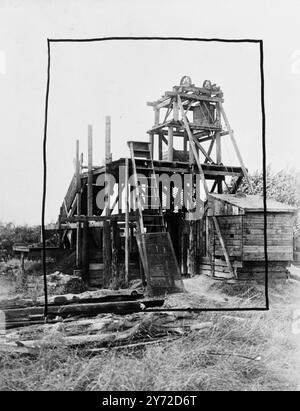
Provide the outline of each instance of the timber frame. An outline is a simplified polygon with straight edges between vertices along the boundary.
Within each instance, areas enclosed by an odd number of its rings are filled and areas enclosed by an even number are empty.
[[[76,143],[76,162],[75,173],[63,202],[57,224],[47,229],[59,229],[61,234],[61,245],[76,249],[76,269],[86,281],[93,285],[101,286],[121,280],[126,284],[132,278],[142,278],[143,282],[147,282],[147,260],[143,247],[137,245],[137,239],[143,235],[166,231],[172,240],[171,254],[176,256],[181,275],[193,275],[199,272],[201,261],[214,267],[215,261],[211,261],[210,232],[216,235],[222,252],[223,270],[232,278],[237,278],[236,264],[241,265],[230,254],[225,234],[219,224],[219,216],[214,214],[210,206],[210,195],[221,195],[225,192],[234,198],[243,180],[248,186],[249,192],[253,193],[252,185],[232,129],[223,106],[224,101],[222,89],[206,79],[202,87],[194,86],[189,76],[183,76],[179,85],[168,91],[158,100],[146,104],[154,110],[154,125],[147,131],[148,142],[129,142],[130,157],[113,160],[110,147],[111,137],[110,117],[106,117],[105,126],[105,164],[97,167],[93,165],[92,137],[93,131],[91,126],[88,127],[88,166],[83,166],[83,157],[79,151],[79,142]],[[171,177],[177,174],[183,183],[185,176],[191,177],[192,200],[189,206],[182,200],[179,209],[174,206],[175,193],[172,188],[170,203],[167,208],[164,203],[164,182],[158,182],[159,212],[150,208],[146,210],[143,205],[151,196],[149,189],[153,175],[159,176],[164,175]],[[222,154],[222,142],[223,138],[229,138],[239,161],[239,165],[224,165]],[[98,185],[99,178],[105,179],[108,175],[113,176],[117,189],[117,195],[113,196],[109,184],[105,186],[105,206],[98,208],[96,199],[103,185]],[[137,179],[140,174],[146,177],[147,185],[144,191]],[[200,205],[200,217],[194,222],[192,215],[196,205]],[[199,189],[202,196],[201,200],[196,196]],[[133,202],[133,193],[136,188],[137,192]],[[120,170],[125,171],[120,179]],[[129,178],[134,175],[134,182]]]

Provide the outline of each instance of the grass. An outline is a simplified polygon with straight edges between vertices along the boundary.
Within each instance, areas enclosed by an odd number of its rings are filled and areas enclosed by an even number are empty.
[[[300,285],[293,283],[283,283],[275,286],[270,290],[271,308],[270,312],[234,313],[200,313],[199,322],[213,321],[214,325],[213,330],[202,332],[194,332],[175,341],[129,350],[112,350],[91,356],[84,350],[67,350],[59,346],[54,349],[45,349],[35,358],[17,356],[13,357],[5,355],[0,357],[0,390],[65,390],[72,391],[85,390],[150,390],[247,391],[280,390],[293,391],[298,389],[299,369],[299,337],[292,334],[292,324],[293,310],[297,309]],[[227,296],[233,292],[224,285],[220,292]],[[244,289],[236,290],[237,294],[246,293]]]

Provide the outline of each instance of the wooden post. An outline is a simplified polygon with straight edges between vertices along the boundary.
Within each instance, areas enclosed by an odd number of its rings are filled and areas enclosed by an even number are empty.
[[[221,142],[221,136],[220,131],[217,131],[215,135],[216,139],[216,160],[217,164],[221,164],[222,162]],[[219,178],[217,183],[218,185],[218,193],[221,194],[223,193],[222,181],[223,180]],[[216,118],[217,124],[220,124],[220,108],[218,104],[216,112]],[[212,142],[213,144],[213,139]]]
[[[104,285],[105,287],[109,286],[111,278],[111,229],[109,220],[105,220],[103,224],[103,252],[104,274]]]
[[[192,133],[190,129],[189,124],[184,111],[180,97],[179,95],[178,98],[178,102],[181,112],[186,131],[189,139],[190,147],[190,148],[193,152],[194,157],[196,161],[200,175],[204,188],[206,195],[208,195],[209,191],[205,177],[199,158],[197,155],[195,144]]]
[[[150,149],[152,160],[154,157],[154,134],[152,133],[149,134]]]
[[[182,275],[187,275],[188,273],[187,260],[188,254],[187,256],[188,246],[188,221],[187,221],[183,219],[182,221],[181,240],[181,269]]]
[[[128,283],[129,277],[129,260],[130,256],[129,245],[129,196],[129,162],[127,157],[125,160],[125,285],[129,284]]]
[[[24,289],[26,284],[25,271],[25,263],[24,252],[22,252],[21,255],[21,268],[19,277],[18,281],[20,290],[22,290]]]
[[[156,108],[154,108],[155,118],[154,122],[155,126],[159,125],[160,117],[160,110]]]
[[[105,142],[105,163],[108,164],[112,161],[111,146],[111,120],[110,116],[106,116],[106,123]]]
[[[221,148],[221,139],[220,132],[217,132],[216,135],[216,156],[217,164],[221,164],[222,163]],[[223,193],[222,178],[218,178],[217,182],[218,188],[218,193],[221,194]]]
[[[77,216],[81,216],[81,179],[79,155],[79,140],[77,140],[76,143],[76,174],[77,196]],[[76,239],[76,266],[77,268],[81,268],[82,262],[82,248],[81,227],[81,222],[77,222]]]
[[[89,254],[88,235],[88,223],[86,220],[83,224],[82,247],[82,262],[83,270],[82,279],[86,282],[88,282],[89,276]]]
[[[168,127],[168,161],[173,161],[173,127]]]
[[[158,150],[158,159],[161,160],[163,159],[163,151],[162,147],[163,143],[163,137],[161,133],[159,133],[158,138],[159,139],[158,142],[159,143]]]
[[[174,121],[178,121],[179,119],[179,110],[177,101],[174,101],[173,104],[173,117]]]
[[[104,285],[109,286],[112,280],[111,276],[112,270],[112,264],[111,231],[111,226],[109,220],[105,220],[103,227],[103,251],[104,273]],[[110,141],[110,131],[111,133],[110,125],[110,117],[106,116],[105,146],[105,173],[107,173],[107,165],[111,162]],[[108,218],[110,215],[110,195],[108,191],[108,184],[106,184],[106,191],[105,193],[106,197],[105,214]]]
[[[196,225],[197,221],[194,221],[190,220],[189,223],[189,239],[188,260],[188,273],[192,276],[196,275],[196,260],[197,244],[196,229]]]
[[[93,150],[92,133],[93,133],[91,124],[88,127],[88,177],[87,198],[87,206],[88,216],[92,216],[93,214],[93,173],[92,169],[93,157]]]
[[[118,286],[119,284],[119,271],[118,267],[119,255],[119,233],[118,224],[116,220],[111,221],[112,229],[112,258],[111,275],[113,282],[114,286]]]
[[[224,255],[229,271],[232,276],[232,277],[236,277],[236,276],[233,269],[231,264],[229,255],[227,251],[225,243],[223,238],[221,232],[217,218],[214,216],[212,217],[215,227],[222,249]]]
[[[186,155],[187,153],[187,141],[188,139],[186,131],[184,132],[183,143],[183,150]]]
[[[254,193],[253,187],[246,168],[243,161],[242,157],[236,142],[233,131],[227,118],[226,114],[222,105],[222,103],[219,103],[221,113],[225,122],[227,130],[228,130],[231,140],[238,158],[246,180],[252,194]]]

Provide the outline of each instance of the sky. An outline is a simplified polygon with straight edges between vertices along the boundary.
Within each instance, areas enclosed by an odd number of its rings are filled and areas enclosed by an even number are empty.
[[[276,172],[287,166],[300,170],[298,158],[299,149],[298,132],[300,77],[300,40],[298,22],[300,2],[290,0],[288,8],[283,0],[242,2],[233,0],[208,2],[196,1],[183,2],[175,1],[85,1],[47,0],[8,1],[0,0],[0,182],[2,190],[0,196],[0,221],[12,221],[17,224],[39,224],[41,219],[42,182],[43,178],[42,155],[47,65],[47,38],[81,38],[119,36],[167,36],[235,38],[249,38],[264,39],[264,51],[267,160]],[[110,41],[95,43],[51,43],[51,62],[47,142],[48,174],[47,187],[46,222],[55,221],[74,170],[75,142],[79,138],[81,151],[86,155],[88,123],[93,125],[94,151],[94,165],[101,164],[104,156],[105,115],[110,115],[112,123],[112,147],[113,159],[130,155],[125,141],[147,139],[146,131],[153,125],[154,116],[151,107],[147,107],[146,102],[155,100],[178,83],[183,75],[189,75],[195,84],[201,86],[206,78],[218,84],[224,92],[224,107],[232,127],[245,163],[250,172],[262,169],[259,52],[258,45],[246,43],[238,44],[162,41],[148,41]],[[238,165],[229,139],[224,138],[223,152],[228,165]]]

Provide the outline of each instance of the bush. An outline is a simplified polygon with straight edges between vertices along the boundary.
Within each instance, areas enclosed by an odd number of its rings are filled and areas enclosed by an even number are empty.
[[[296,207],[298,211],[294,229],[296,235],[300,235],[300,173],[292,168],[286,168],[276,173],[272,171],[271,166],[268,166],[266,174],[266,182],[267,198],[273,199],[280,202]],[[249,175],[254,190],[254,194],[259,195],[263,195],[263,173],[258,171]],[[247,194],[251,194],[247,184],[244,180],[238,191]]]

